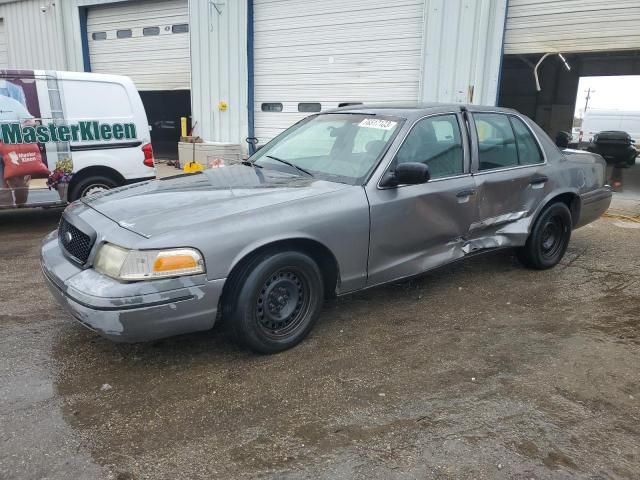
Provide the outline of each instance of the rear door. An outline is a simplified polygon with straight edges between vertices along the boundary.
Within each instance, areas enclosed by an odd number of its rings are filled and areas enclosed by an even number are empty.
[[[65,122],[58,81],[54,73],[24,70],[19,71],[5,70],[0,72],[0,209],[30,206],[61,204],[66,200],[66,190],[73,167],[68,142],[59,141],[50,135],[50,129]]]
[[[545,173],[546,163],[544,152],[530,127],[517,115],[493,112],[475,112],[469,117],[476,153],[472,167],[478,196],[478,221],[471,226],[470,238],[492,235],[509,224],[531,215],[548,192],[548,178]]]

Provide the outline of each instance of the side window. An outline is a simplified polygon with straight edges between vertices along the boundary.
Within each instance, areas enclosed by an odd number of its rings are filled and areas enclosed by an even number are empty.
[[[528,128],[523,122],[523,121],[516,117],[510,117],[511,123],[516,137],[519,162],[522,165],[531,165],[541,163],[545,160],[543,157],[537,142]]]
[[[398,163],[416,162],[423,163],[429,166],[432,178],[439,178],[457,175],[464,173],[464,156],[460,130],[456,115],[448,114],[423,119],[413,127],[397,154],[396,159]]]
[[[486,113],[473,114],[478,138],[479,160],[479,171],[515,166],[518,166],[518,154],[515,139],[508,116],[502,114]]]

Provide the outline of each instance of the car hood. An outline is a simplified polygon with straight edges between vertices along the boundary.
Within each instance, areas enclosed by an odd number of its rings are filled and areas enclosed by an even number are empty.
[[[122,227],[149,238],[165,232],[188,228],[205,222],[216,221],[228,216],[328,193],[350,187],[348,185],[285,173],[276,170],[240,165],[207,170],[193,174],[179,175],[124,187],[82,199],[84,204],[116,222]]]

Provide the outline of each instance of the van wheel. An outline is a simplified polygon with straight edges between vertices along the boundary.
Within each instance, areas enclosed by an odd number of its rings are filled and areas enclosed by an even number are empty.
[[[545,208],[536,221],[524,247],[517,249],[517,255],[520,261],[527,267],[540,270],[555,267],[563,257],[568,247],[572,229],[571,213],[564,203],[558,202],[552,204]]]
[[[69,201],[74,201],[80,198],[109,190],[117,187],[118,185],[116,181],[109,177],[103,176],[89,176],[79,181],[69,193],[68,198]]]
[[[275,353],[293,347],[306,337],[320,314],[324,297],[324,285],[322,275],[316,263],[306,255],[293,251],[289,251],[257,258],[248,266],[235,284],[237,289],[231,300],[229,322],[240,342],[257,353]]]

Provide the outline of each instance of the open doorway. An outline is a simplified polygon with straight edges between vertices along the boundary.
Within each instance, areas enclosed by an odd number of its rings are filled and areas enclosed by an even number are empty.
[[[615,191],[622,195],[636,198],[640,196],[640,159],[637,152],[640,147],[640,75],[625,75],[621,76],[584,76],[579,79],[574,116],[572,134],[574,142],[581,148],[600,153],[607,161],[609,182]]]
[[[156,159],[176,160],[178,156],[178,144],[180,137],[180,117],[190,118],[191,112],[190,90],[173,90],[171,91],[141,91],[140,95],[146,111],[151,131],[151,140]]]
[[[576,142],[571,145],[587,150],[593,135],[584,133],[579,143],[586,102],[587,110],[613,110],[619,118],[619,111],[640,111],[640,50],[622,51],[582,52],[562,52],[567,64],[557,55],[549,55],[538,67],[538,83],[534,75],[535,67],[546,53],[515,55],[504,55],[501,75],[498,105],[513,108],[530,117],[554,139],[561,132],[570,132]],[[640,208],[640,161],[637,157],[633,164],[613,171],[613,164],[609,165],[609,182],[616,182],[617,174],[623,178],[617,189],[616,197],[634,198],[636,210]],[[625,122],[602,125],[606,130],[635,130]],[[640,138],[633,138],[638,145]],[[630,135],[640,136],[631,131]]]

